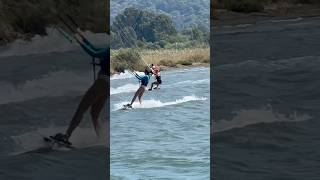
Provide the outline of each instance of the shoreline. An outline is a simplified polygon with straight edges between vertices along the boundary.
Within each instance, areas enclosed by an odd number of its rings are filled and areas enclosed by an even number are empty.
[[[204,67],[209,67],[210,69],[210,63],[194,63],[191,65],[180,65],[180,64],[175,67],[165,66],[159,66],[161,71],[166,71],[178,69],[189,68]]]
[[[282,5],[276,4],[272,4],[264,7],[266,8],[261,12],[257,12],[245,13],[235,12],[224,9],[216,9],[215,12],[216,16],[211,18],[211,26],[217,28],[228,26],[232,26],[248,24],[255,24],[263,22],[274,21],[293,19],[302,18],[307,18],[320,17],[320,6],[309,4],[294,4],[296,5],[290,4]]]
[[[175,67],[165,66],[161,65],[159,66],[161,71],[167,71],[180,69],[187,68],[205,67],[211,68],[210,67],[210,63],[194,63],[191,65],[180,65],[180,64]],[[122,73],[124,72],[111,72],[110,74],[111,76]]]
[[[111,59],[110,70],[111,74],[115,74],[123,72],[126,69],[134,69],[140,71],[144,71],[147,64],[154,64],[160,67],[161,70],[175,69],[189,67],[210,66],[210,47],[204,47],[201,48],[197,47],[192,47],[194,48],[176,49],[165,49],[151,50],[145,49],[138,52],[131,51],[130,49],[113,50],[113,53],[111,53]]]

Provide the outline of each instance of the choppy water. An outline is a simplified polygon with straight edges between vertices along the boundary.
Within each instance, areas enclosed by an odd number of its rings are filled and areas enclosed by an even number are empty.
[[[7,180],[15,180],[30,179],[34,180],[53,179],[64,179],[68,180],[73,179],[107,179],[107,166],[106,162],[107,158],[107,139],[106,132],[102,132],[102,138],[97,139],[88,116],[85,117],[80,128],[75,131],[71,140],[77,149],[75,150],[61,149],[56,149],[56,151],[39,153],[31,152],[47,146],[42,141],[42,137],[65,131],[80,101],[81,97],[93,81],[93,77],[90,63],[90,58],[75,45],[70,45],[63,39],[55,34],[50,34],[50,36],[42,38],[38,37],[34,38],[32,42],[28,43],[19,41],[14,43],[3,49],[0,53],[0,158],[0,179]],[[101,116],[101,121],[105,121],[105,114]]]
[[[305,179],[310,180],[319,179],[320,160],[319,145],[319,117],[320,95],[319,90],[320,64],[319,37],[320,18],[304,19],[299,18],[293,21],[266,22],[244,27],[233,27],[217,28],[213,33],[214,49],[214,78],[212,79],[214,96],[213,101],[213,152],[212,157],[213,167],[212,171],[214,179],[242,179],[251,180],[290,179]]]
[[[129,72],[111,77],[111,100],[110,104],[111,108],[111,179],[127,179],[131,180],[140,179],[209,179],[210,149],[209,143],[210,135],[210,129],[209,112],[210,108],[209,83],[209,68],[189,68],[161,72],[163,83],[160,90],[146,91],[141,106],[138,102],[133,105],[134,109],[127,111],[119,110],[123,104],[128,103],[131,99],[139,85],[138,82]]]

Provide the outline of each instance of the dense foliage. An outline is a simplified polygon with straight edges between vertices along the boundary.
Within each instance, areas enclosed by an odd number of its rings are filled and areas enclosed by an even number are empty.
[[[121,13],[116,16],[111,27],[111,47],[114,49],[136,47],[147,49],[172,48],[184,48],[202,44],[208,43],[209,38],[209,34],[206,29],[202,29],[198,27],[190,27],[185,29],[178,32],[175,27],[173,22],[169,16],[164,14],[157,14],[149,11],[134,9],[136,8],[127,8]]]
[[[145,66],[145,65],[138,51],[137,51],[133,49],[122,49],[120,50],[115,52],[114,51],[112,55],[111,66],[114,72],[125,72],[123,71],[127,69],[132,70],[138,70],[143,71],[143,69]]]
[[[178,31],[184,29],[188,27],[193,27],[197,26],[209,30],[210,5],[210,0],[154,0],[150,1],[140,0],[111,0],[111,21],[114,21],[116,16],[124,10],[125,8],[132,7],[142,10],[146,10],[154,12],[157,14],[165,14],[171,17]]]

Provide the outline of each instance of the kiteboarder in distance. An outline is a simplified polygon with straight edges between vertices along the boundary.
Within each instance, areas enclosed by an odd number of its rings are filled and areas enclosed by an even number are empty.
[[[160,69],[159,67],[152,64],[151,65],[151,70],[153,75],[155,76],[156,80],[155,82],[151,83],[151,87],[147,90],[152,91],[154,85],[155,85],[157,86],[153,89],[158,89],[160,84],[162,84],[161,76],[160,73]]]
[[[91,117],[97,136],[99,136],[99,128],[100,128],[98,119],[99,115],[105,104],[107,97],[107,89],[109,86],[109,75],[108,71],[109,69],[110,52],[109,47],[103,48],[95,48],[80,32],[78,28],[77,31],[73,34],[75,39],[80,45],[86,53],[88,53],[91,57],[99,59],[99,63],[95,63],[94,65],[97,65],[101,68],[98,74],[98,78],[94,81],[93,85],[89,88],[83,97],[72,119],[68,128],[65,133],[59,133],[54,136],[49,136],[56,141],[65,143],[67,145],[71,145],[69,139],[74,131],[78,126],[82,120],[84,115],[90,107],[90,113]]]
[[[148,85],[150,78],[150,72],[149,68],[150,67],[146,68],[144,72],[145,74],[144,76],[140,76],[135,72],[133,72],[133,73],[137,79],[141,82],[141,84],[137,91],[136,91],[134,96],[130,104],[124,105],[124,107],[125,109],[130,108],[132,108],[132,105],[135,101],[138,96],[138,99],[141,105],[141,99],[144,93],[146,88]]]

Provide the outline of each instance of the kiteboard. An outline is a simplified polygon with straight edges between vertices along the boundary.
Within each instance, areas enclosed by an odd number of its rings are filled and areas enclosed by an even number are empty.
[[[56,140],[55,140],[53,136],[48,136],[50,137],[41,137],[44,139],[42,139],[44,143],[39,147],[31,150],[20,152],[15,153],[18,154],[24,154],[41,153],[47,153],[55,151],[62,151],[75,149],[75,147],[71,145],[70,141],[69,143],[68,143]]]
[[[130,105],[128,104],[127,104],[126,105],[122,105],[124,106],[119,110],[130,110],[134,108]]]
[[[51,136],[47,137],[43,137],[44,142],[50,146],[50,147],[55,148],[62,148],[75,149],[75,147],[69,142],[64,141],[60,141],[54,138],[54,136]]]
[[[148,91],[156,90],[160,90],[160,87],[155,87],[152,89],[148,89]]]

